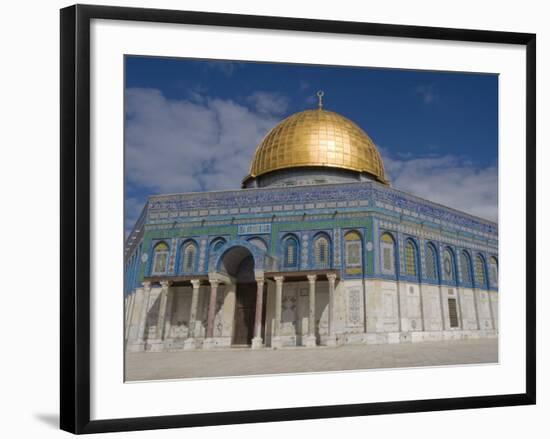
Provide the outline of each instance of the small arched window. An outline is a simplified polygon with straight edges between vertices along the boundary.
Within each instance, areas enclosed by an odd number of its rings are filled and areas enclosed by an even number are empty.
[[[329,242],[327,237],[323,236],[319,236],[314,243],[314,249],[315,263],[316,267],[321,268],[327,268],[329,265],[330,257]]]
[[[345,244],[345,265],[347,274],[362,274],[362,244],[361,235],[355,231],[351,231],[346,234],[344,238]]]
[[[406,243],[405,252],[405,271],[408,276],[416,276],[417,274],[416,248],[412,241],[413,240],[408,239]]]
[[[152,274],[164,274],[167,269],[167,263],[168,259],[169,249],[168,245],[164,242],[160,242],[155,246],[154,251],[153,267]]]
[[[485,288],[486,286],[486,275],[485,262],[482,256],[481,255],[477,255],[475,262],[475,272],[476,284],[481,287]]]
[[[267,246],[263,239],[256,237],[255,237],[248,240],[249,243],[259,248],[264,251],[267,251]]]
[[[395,275],[395,242],[392,236],[388,233],[383,233],[380,239],[382,270],[382,274]]]
[[[446,248],[443,254],[443,279],[448,282],[453,282],[455,278],[455,268],[454,258],[453,254],[449,248]]]
[[[289,236],[284,241],[283,248],[284,256],[283,254],[284,264],[285,267],[297,267],[298,263],[298,243],[295,237]]]
[[[466,251],[462,251],[460,258],[461,272],[462,278],[462,282],[467,285],[472,285],[472,269],[471,260],[469,255]]]
[[[224,238],[216,238],[211,244],[211,252],[217,252],[226,242]]]
[[[430,242],[426,247],[425,261],[426,271],[426,278],[433,280],[438,280],[437,260],[435,247]]]
[[[197,251],[197,247],[194,242],[190,242],[184,245],[183,255],[182,272],[187,273],[194,271]]]

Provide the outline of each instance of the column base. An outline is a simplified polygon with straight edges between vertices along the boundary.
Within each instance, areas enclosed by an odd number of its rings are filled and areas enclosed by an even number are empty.
[[[126,346],[126,351],[129,352],[141,352],[145,351],[145,343],[143,342],[135,342],[133,343],[128,343]]]
[[[204,341],[203,345],[203,349],[208,350],[214,349],[216,347],[216,343],[214,339],[215,338],[206,338]]]
[[[308,347],[314,347],[317,345],[315,336],[305,336],[303,339],[303,346]]]
[[[337,340],[335,335],[330,335],[325,338],[324,343],[327,347],[328,346],[332,347],[337,346]]]
[[[283,347],[283,342],[282,338],[278,337],[273,337],[271,341],[271,347],[275,349],[278,349]]]
[[[197,347],[197,342],[195,338],[189,338],[185,339],[183,347],[184,350],[195,350]]]
[[[160,339],[150,339],[152,340],[148,340],[146,346],[146,350],[152,352],[160,352],[164,350],[164,341]]]
[[[264,347],[263,341],[261,337],[256,337],[252,339],[251,349],[260,349]]]

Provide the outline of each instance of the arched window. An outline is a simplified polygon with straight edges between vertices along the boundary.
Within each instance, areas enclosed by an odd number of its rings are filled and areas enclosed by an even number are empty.
[[[455,279],[455,267],[454,256],[450,249],[446,248],[443,254],[443,279],[448,282],[453,282]]]
[[[437,259],[435,247],[430,242],[426,247],[425,261],[426,273],[426,278],[433,280],[438,280]]]
[[[497,258],[493,256],[489,260],[489,273],[491,285],[495,287],[498,287],[498,263]]]
[[[475,277],[477,286],[484,288],[486,287],[486,275],[485,262],[482,256],[481,255],[477,255],[475,261]]]
[[[468,285],[472,285],[472,271],[471,260],[469,255],[466,251],[462,251],[460,257],[461,270],[462,280],[464,284]]]
[[[184,245],[183,249],[183,253],[182,272],[187,273],[194,271],[197,252],[197,245],[193,242],[189,242]]]
[[[155,246],[154,251],[153,267],[152,274],[164,274],[167,269],[167,263],[168,259],[169,249],[168,245],[164,242],[160,242]]]
[[[255,237],[248,240],[249,243],[261,249],[262,250],[267,251],[267,245],[261,238]]]
[[[392,236],[388,233],[383,233],[380,239],[382,270],[382,274],[395,275],[395,242]]]
[[[315,264],[317,268],[329,268],[330,254],[329,241],[327,237],[322,235],[315,239],[314,244],[314,250]]]
[[[227,241],[223,238],[217,238],[211,242],[211,252],[217,252],[226,242]]]
[[[406,243],[405,252],[405,273],[409,276],[416,276],[417,274],[416,248],[413,242],[409,239]]]
[[[283,258],[285,267],[298,267],[298,243],[295,237],[290,236],[285,238],[283,242],[283,253],[284,251]]]
[[[344,238],[345,244],[345,267],[347,274],[362,274],[362,242],[361,235],[355,231],[351,231],[346,234]]]

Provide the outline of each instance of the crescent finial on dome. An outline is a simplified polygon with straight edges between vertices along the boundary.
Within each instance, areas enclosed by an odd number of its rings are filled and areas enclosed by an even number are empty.
[[[323,103],[324,91],[322,90],[318,90],[316,94],[318,98],[318,105],[319,109],[322,109],[323,107]]]

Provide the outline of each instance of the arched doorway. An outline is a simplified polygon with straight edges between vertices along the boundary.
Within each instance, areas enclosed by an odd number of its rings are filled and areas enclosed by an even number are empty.
[[[254,272],[255,267],[254,258],[249,249],[241,246],[236,246],[231,248],[222,256],[220,266],[221,270],[225,272],[236,280],[236,294],[234,318],[233,322],[232,341],[232,346],[240,346],[251,345],[254,335],[257,295],[257,284]],[[266,290],[264,286],[262,305],[262,332],[261,336],[264,340],[266,305]]]

